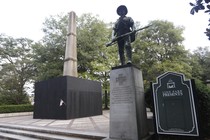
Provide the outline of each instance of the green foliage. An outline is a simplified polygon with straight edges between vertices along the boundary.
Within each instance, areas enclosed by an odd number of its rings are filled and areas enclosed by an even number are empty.
[[[204,85],[201,81],[197,80],[196,81],[196,89],[198,104],[198,113],[199,117],[198,119],[200,120],[199,124],[201,129],[201,132],[200,130],[201,135],[210,137],[210,133],[209,135],[210,129],[210,88]]]
[[[193,59],[191,64],[193,67],[193,77],[197,78],[202,81],[205,82],[208,80],[210,80],[210,74],[209,76],[210,70],[210,52],[208,48],[207,47],[201,48],[203,47],[199,47],[198,49],[194,51],[194,53],[191,57],[191,59]]]
[[[30,103],[28,95],[25,93],[24,94],[18,93],[11,93],[7,92],[5,93],[1,93],[0,96],[0,105],[13,105],[24,104],[28,104]]]
[[[64,47],[58,46],[51,46],[43,45],[39,43],[35,45],[34,45],[33,49],[34,53],[35,54],[33,60],[34,58],[35,70],[36,72],[34,78],[35,81],[47,80],[48,79],[60,76],[62,75],[63,67],[63,62],[64,54],[63,56],[64,51]]]
[[[179,26],[175,27],[172,22],[157,20],[155,20],[148,23],[153,25],[148,29],[144,30],[137,35],[136,40],[133,44],[133,63],[142,69],[146,87],[150,86],[149,85],[149,82],[155,80],[155,77],[167,71],[174,71],[178,72],[183,73],[189,77],[191,77],[192,68],[189,64],[189,52],[185,50],[184,45],[183,47],[182,43],[184,39],[182,35],[184,28]]]
[[[67,31],[67,24],[68,20],[66,14],[65,16],[61,15],[56,15],[58,16],[51,16],[45,20],[44,24],[43,31],[45,34],[42,41],[37,43],[33,46],[33,53],[35,54],[33,58],[36,69],[36,72],[35,81],[45,80],[56,77],[61,76],[63,71],[64,56],[65,52],[65,47]]]
[[[97,76],[102,77],[99,75],[104,75],[104,72],[110,70],[111,66],[113,66],[114,65],[116,61],[110,61],[117,58],[115,54],[114,56],[113,53],[117,53],[113,51],[113,48],[106,48],[105,45],[109,36],[110,31],[111,30],[107,28],[107,23],[106,25],[103,21],[99,20],[95,17],[94,17],[90,14],[83,14],[78,20],[77,36],[78,38],[77,42],[78,56],[78,70],[80,74],[80,76],[85,77],[89,76],[93,78],[93,77]],[[98,72],[103,72],[103,73],[99,74]]]
[[[23,112],[32,112],[33,110],[33,105],[27,104],[23,104],[19,105],[8,105],[0,106],[0,113],[8,113]]]
[[[17,104],[27,103],[29,102],[26,93],[24,86],[25,86],[27,82],[30,82],[31,78],[34,74],[34,67],[32,62],[32,58],[31,47],[33,45],[33,41],[29,39],[25,38],[20,38],[16,39],[4,35],[0,35],[0,60],[1,58],[0,67],[0,94],[1,100],[0,104],[10,104],[8,103]]]

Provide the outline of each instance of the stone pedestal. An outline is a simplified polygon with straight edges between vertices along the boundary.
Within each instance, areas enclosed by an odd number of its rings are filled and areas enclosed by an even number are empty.
[[[121,66],[113,68],[110,75],[110,86],[111,90],[110,101],[110,127],[109,138],[106,139],[127,140],[139,140],[146,136],[147,136],[148,132],[147,123],[146,109],[144,99],[144,91],[142,73],[139,69],[132,65],[124,65],[126,66]]]
[[[35,95],[34,114],[34,118],[37,119],[69,119],[85,117],[93,116],[98,115],[102,115],[102,94],[101,83],[99,82],[87,80],[69,76],[63,76],[56,78],[52,79],[35,83]]]

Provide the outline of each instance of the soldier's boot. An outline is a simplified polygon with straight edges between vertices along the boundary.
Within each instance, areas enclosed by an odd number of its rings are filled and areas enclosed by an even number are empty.
[[[128,59],[127,64],[131,64],[132,62],[132,53],[131,46],[127,46],[126,49],[127,61]]]
[[[121,65],[125,65],[125,58],[123,54],[121,57],[120,55],[120,59]]]

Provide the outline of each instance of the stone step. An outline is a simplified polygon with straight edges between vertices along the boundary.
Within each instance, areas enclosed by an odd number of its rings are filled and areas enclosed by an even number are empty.
[[[40,140],[36,138],[32,138],[25,136],[24,136],[13,134],[8,133],[0,132],[0,139],[3,140],[1,139],[6,140]]]
[[[71,131],[67,131],[64,129],[56,129],[40,127],[36,127],[23,125],[5,124],[0,123],[0,132],[2,133],[2,137],[8,137],[8,139],[14,139],[15,137],[14,135],[18,136],[22,137],[20,136],[31,138],[36,138],[37,140],[41,139],[50,140],[89,140],[100,140],[107,136],[98,136],[101,134],[87,132]],[[21,140],[24,140],[24,138],[21,138]],[[17,140],[19,140],[18,138],[17,136]],[[28,140],[29,139],[25,138],[26,139]],[[1,138],[1,133],[0,136]],[[7,134],[9,135],[6,135]]]
[[[8,128],[0,128],[0,132],[11,134],[19,136],[26,137],[26,139],[31,138],[35,138],[33,139],[37,138],[35,139],[40,140],[38,139],[42,140],[40,139],[49,140],[88,140],[84,138],[71,137],[65,136],[54,134],[45,133],[37,132],[30,131],[24,130],[20,130]]]

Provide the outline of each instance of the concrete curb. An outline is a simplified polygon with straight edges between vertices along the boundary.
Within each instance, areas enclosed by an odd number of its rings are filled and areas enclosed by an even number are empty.
[[[6,113],[0,114],[0,118],[8,117],[21,116],[33,115],[33,112],[19,112],[15,113]]]

